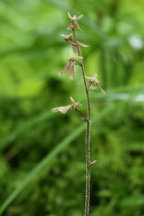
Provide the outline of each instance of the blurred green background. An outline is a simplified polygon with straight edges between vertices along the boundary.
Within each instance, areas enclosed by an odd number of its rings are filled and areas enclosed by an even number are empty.
[[[59,35],[68,33],[66,29],[70,21],[67,16],[68,11],[77,15],[84,14],[84,18],[78,22],[84,31],[77,33],[78,40],[89,45],[91,47],[81,49],[84,60],[85,68],[87,76],[91,76],[97,73],[103,87],[107,93],[105,97],[97,90],[91,91],[92,109],[91,158],[98,161],[91,171],[91,216],[144,216],[144,87],[144,76],[143,72],[144,64],[144,0],[100,0],[58,0],[0,0],[0,7],[0,214],[7,216],[83,216],[84,208],[85,186],[85,124],[77,113],[70,111],[65,115],[51,113],[51,108],[69,104],[69,97],[72,96],[83,104],[82,109],[86,113],[86,101],[80,69],[75,66],[75,81],[70,81],[66,73],[62,76],[57,75],[67,62],[67,58],[72,52],[71,46],[66,43]]]

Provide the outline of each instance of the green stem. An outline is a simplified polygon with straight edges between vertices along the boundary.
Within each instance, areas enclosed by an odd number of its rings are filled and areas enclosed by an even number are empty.
[[[89,93],[86,81],[84,66],[82,59],[80,61],[80,65],[82,73],[84,84],[87,100],[87,121],[86,138],[86,186],[85,203],[85,216],[89,216],[90,197],[90,133],[91,117],[91,113],[90,100]],[[72,29],[73,34],[75,43],[77,44],[77,42],[75,31],[76,30]],[[77,45],[76,48],[77,46],[78,55],[81,56],[79,46]]]

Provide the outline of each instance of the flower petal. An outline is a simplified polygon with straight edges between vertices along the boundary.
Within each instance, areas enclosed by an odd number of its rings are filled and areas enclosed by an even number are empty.
[[[92,82],[89,86],[89,89],[95,89],[99,86],[97,84],[93,83]]]
[[[62,34],[59,35],[65,39],[67,36],[68,35]]]
[[[77,44],[80,46],[85,47],[89,47],[89,46],[78,41],[77,40]]]
[[[68,42],[69,43],[74,46],[76,46],[76,43],[72,42],[71,40],[67,40]]]
[[[75,25],[77,29],[82,31],[82,30],[77,22]]]
[[[70,99],[73,104],[75,104],[75,102],[72,96],[71,95]]]
[[[77,54],[78,54],[78,51],[76,46],[74,45],[72,45],[73,52]]]
[[[52,112],[62,112],[60,113],[65,114],[70,108],[71,110],[72,105],[70,104],[71,105],[56,107],[58,108],[54,108],[53,107]]]
[[[68,17],[72,20],[73,17],[71,15],[69,11],[68,13]]]
[[[76,20],[80,20],[83,16],[83,14],[79,16],[78,16]]]
[[[87,77],[85,78],[91,80],[92,77],[85,76]]]
[[[67,70],[68,72],[68,74],[71,80],[73,80],[74,76],[74,62],[70,62],[70,64]]]
[[[104,90],[104,88],[103,90],[101,86],[99,86],[100,91],[105,95],[106,95],[106,92]]]
[[[72,22],[67,28],[67,30],[72,30],[75,26]]]
[[[99,84],[99,80],[97,79],[97,75],[96,75],[92,77],[85,76],[87,77],[85,78],[90,80],[89,83],[90,81],[90,85],[91,83],[95,83]]]
[[[61,34],[61,35],[64,39],[64,40],[68,41],[72,41],[72,37],[73,37],[72,33],[68,35]]]
[[[81,60],[85,57],[81,56],[75,56],[75,60],[76,59],[80,60],[81,58]]]
[[[65,66],[58,74],[61,75],[67,70],[68,70],[69,66],[70,66],[70,62],[68,60],[68,62]]]

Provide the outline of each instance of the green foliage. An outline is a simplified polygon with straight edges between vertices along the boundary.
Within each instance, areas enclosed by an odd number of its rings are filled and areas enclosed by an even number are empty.
[[[67,11],[78,14],[84,13],[84,17],[80,22],[81,27],[85,30],[83,34],[78,34],[79,40],[91,46],[82,49],[87,76],[91,76],[97,73],[102,82],[102,86],[107,92],[106,96],[101,95],[97,91],[91,92],[92,102],[92,115],[93,121],[91,139],[91,153],[92,160],[98,160],[92,170],[91,195],[91,216],[144,216],[144,200],[143,196],[144,188],[144,146],[143,148],[144,138],[143,134],[144,126],[143,84],[144,76],[142,72],[144,55],[143,46],[143,16],[144,1],[121,1],[107,0],[99,1],[72,0],[68,1],[64,0],[60,2],[55,0],[6,0],[0,2],[0,22],[1,26],[0,39],[0,156],[0,214],[10,216],[35,216],[39,215],[62,216],[66,214],[70,216],[81,216],[84,210],[85,182],[85,125],[78,114],[69,111],[65,116],[51,113],[51,108],[69,104],[69,96],[73,96],[76,101],[80,101],[85,106],[85,96],[80,70],[76,66],[75,78],[73,84],[68,78],[66,73],[63,78],[56,75],[66,63],[67,55],[71,54],[71,49],[62,39],[60,35],[68,24]]]

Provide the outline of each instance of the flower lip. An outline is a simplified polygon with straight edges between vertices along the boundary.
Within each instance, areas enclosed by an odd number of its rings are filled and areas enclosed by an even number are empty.
[[[57,107],[52,109],[52,112],[62,112],[60,113],[65,114],[68,110],[72,108],[72,107],[71,103],[70,105]]]
[[[71,104],[64,106],[57,107],[52,109],[51,111],[54,112],[62,112],[60,113],[65,114],[68,110],[72,109],[75,110],[79,110],[79,107],[78,106],[82,105],[78,102],[74,102],[76,101],[71,97],[70,96]]]

